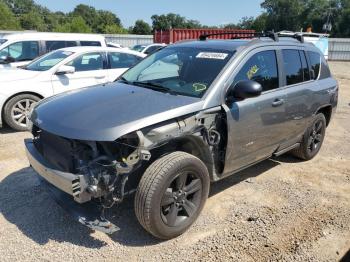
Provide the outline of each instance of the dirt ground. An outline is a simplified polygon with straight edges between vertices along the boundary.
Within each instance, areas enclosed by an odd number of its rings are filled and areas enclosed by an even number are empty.
[[[120,227],[120,231],[111,236],[98,232],[94,232],[74,221],[51,199],[28,164],[24,152],[23,139],[31,135],[27,133],[12,132],[7,129],[0,129],[0,261],[75,261],[79,260],[92,261],[157,261],[161,260],[184,261],[274,261],[278,260],[291,261],[330,261],[349,260],[350,240],[350,71],[350,63],[332,62],[330,66],[340,85],[340,99],[337,112],[329,126],[323,147],[319,155],[310,162],[302,162],[290,156],[283,156],[276,159],[266,161],[211,186],[210,196],[201,215],[193,227],[181,237],[170,241],[161,242],[148,235],[138,223],[133,211],[133,203],[130,199],[113,211],[114,217],[112,221]]]

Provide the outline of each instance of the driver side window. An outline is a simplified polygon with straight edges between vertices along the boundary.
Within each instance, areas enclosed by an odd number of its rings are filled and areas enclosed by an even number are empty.
[[[23,42],[18,42],[11,44],[0,51],[0,56],[9,56],[15,59],[16,62],[23,61],[29,61],[39,56],[39,45],[37,41],[21,41]]]
[[[103,68],[103,58],[101,53],[87,53],[89,54],[84,54],[80,56],[79,56],[70,62],[66,64],[66,65],[75,67],[75,71],[77,72],[88,71],[102,70]]]
[[[257,53],[250,58],[243,67],[238,73],[234,79],[234,83],[243,80],[251,80],[259,83],[263,86],[263,91],[266,91],[276,89],[279,87],[279,83],[277,63],[276,52],[272,50],[264,51]]]

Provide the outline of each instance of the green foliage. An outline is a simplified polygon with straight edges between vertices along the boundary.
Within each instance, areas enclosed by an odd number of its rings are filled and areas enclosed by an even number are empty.
[[[21,29],[20,23],[19,22],[15,17],[11,11],[8,7],[4,2],[0,1],[0,29],[3,30],[17,30]]]
[[[292,0],[294,1],[286,0],[266,0],[262,2],[261,7],[266,10],[267,15],[266,26],[266,30],[272,30],[279,31],[284,30],[299,31],[302,27],[302,21],[300,15],[303,10],[303,0]]]
[[[104,29],[103,28],[103,33],[106,34],[127,34],[128,32],[128,30],[120,26],[114,24],[112,25],[106,25]]]
[[[92,31],[85,21],[81,16],[77,16],[70,19],[72,20],[62,25],[59,25],[53,30],[58,32],[77,33],[91,33]]]
[[[47,31],[47,27],[45,23],[43,17],[42,19],[41,14],[36,11],[33,10],[29,12],[24,14],[20,17],[20,22],[23,29],[27,30],[46,31]]]
[[[82,4],[77,5],[73,11],[69,13],[57,12],[52,12],[48,9],[37,4],[32,0],[0,0],[0,30],[31,30],[44,31],[75,32],[115,34],[120,34],[129,32],[136,34],[151,34],[153,30],[167,30],[173,28],[217,28],[217,26],[211,26],[201,25],[198,21],[189,19],[178,14],[171,13],[152,16],[152,27],[142,20],[136,21],[134,26],[130,27],[128,30],[123,27],[119,18],[117,15],[107,10],[98,10],[93,7]],[[270,30],[278,31],[283,30],[300,31],[312,26],[313,32],[323,32],[322,28],[325,22],[329,19],[333,26],[331,35],[338,37],[350,37],[350,0],[262,0],[261,6],[263,10],[262,14],[256,17],[244,17],[236,24],[228,24],[222,27],[233,29],[253,29],[257,31]]]
[[[187,29],[196,28],[201,28],[202,26],[198,21],[194,20],[187,20],[186,18],[174,13],[167,13],[169,14],[158,15],[154,15],[151,17],[152,21],[153,30],[168,30],[172,28],[189,28]]]
[[[152,34],[152,29],[149,24],[142,20],[137,20],[135,23],[134,27],[132,27],[130,32],[134,34],[143,35],[147,35]]]

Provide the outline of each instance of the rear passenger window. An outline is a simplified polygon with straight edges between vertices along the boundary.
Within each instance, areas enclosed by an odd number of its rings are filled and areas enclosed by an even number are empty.
[[[97,41],[80,41],[81,46],[101,46],[101,43]]]
[[[299,51],[300,58],[301,58],[303,73],[303,77],[304,81],[309,81],[311,79],[310,74],[309,68],[308,65],[306,58],[305,53],[304,51]]]
[[[46,48],[47,52],[51,52],[51,51],[59,49],[67,47],[66,46],[66,42],[64,41],[46,41]]]
[[[75,41],[46,41],[45,44],[46,44],[46,48],[47,52],[51,52],[51,51],[67,47],[70,47],[77,46],[77,42]]]
[[[261,84],[264,92],[265,91],[276,89],[279,87],[279,83],[278,74],[276,54],[275,51],[262,51],[252,56],[235,77],[234,82],[235,83],[242,80],[250,80],[255,81]]]
[[[303,82],[303,70],[298,50],[282,50],[283,59],[284,63],[284,69],[286,77],[286,82],[287,86]]]
[[[108,54],[111,67],[111,69],[123,68],[127,68],[131,67],[141,60],[141,58],[130,54],[125,53],[121,53],[113,52],[115,53],[110,53]]]
[[[311,69],[314,71],[314,80],[318,79],[319,73],[320,73],[321,61],[321,57],[319,53],[309,51],[308,54],[309,56]]]
[[[66,43],[66,47],[72,47],[77,46],[77,42],[75,41],[67,41]]]

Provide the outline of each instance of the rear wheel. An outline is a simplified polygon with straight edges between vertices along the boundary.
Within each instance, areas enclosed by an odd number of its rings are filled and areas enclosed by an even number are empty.
[[[30,110],[32,106],[40,100],[40,98],[34,95],[28,94],[21,94],[10,99],[6,104],[4,108],[4,118],[6,123],[12,128],[19,131],[23,131],[27,130],[27,126],[29,119],[28,120]]]
[[[207,168],[201,160],[185,152],[175,152],[161,158],[156,161],[147,169],[142,178],[138,187],[135,198],[135,209],[136,215],[141,225],[150,233],[156,237],[163,239],[170,239],[178,236],[185,232],[196,220],[200,213],[208,196],[210,180]]]
[[[321,113],[317,114],[314,120],[310,126],[306,131],[301,142],[300,147],[292,151],[293,155],[304,160],[310,160],[315,157],[318,153],[323,143],[324,137],[325,137],[326,125],[326,121],[325,116]]]

